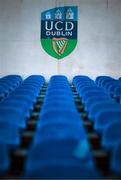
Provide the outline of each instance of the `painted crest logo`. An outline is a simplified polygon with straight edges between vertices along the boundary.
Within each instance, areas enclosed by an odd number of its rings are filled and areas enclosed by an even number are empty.
[[[78,14],[77,10],[77,6],[67,6],[63,7],[59,7],[47,10],[41,13],[41,35],[40,39],[43,49],[50,55],[55,58],[59,60],[70,54],[75,48],[77,44],[77,14]]]

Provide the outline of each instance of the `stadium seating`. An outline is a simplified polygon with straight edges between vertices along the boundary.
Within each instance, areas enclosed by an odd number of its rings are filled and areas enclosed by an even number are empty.
[[[83,75],[78,75],[73,78],[72,83],[63,75],[53,75],[47,83],[42,75],[32,75],[23,80],[20,75],[9,75],[0,78],[0,153],[0,178],[7,179],[11,178],[30,179],[96,179],[121,178],[121,97],[121,78],[115,79],[109,76],[99,76],[94,80],[87,76]]]
[[[7,146],[1,143],[0,146],[0,175],[2,176],[6,175],[6,174],[8,171],[10,167],[10,161],[9,154]]]
[[[111,169],[115,174],[120,176],[121,172],[120,174],[121,170],[121,155],[120,157],[121,149],[121,140],[120,142],[116,144],[115,148],[113,149],[112,154],[110,166]]]
[[[21,84],[22,78],[20,76],[16,75],[10,75],[0,78],[0,101],[6,97],[10,93],[15,90],[15,87],[16,89],[18,85],[19,87],[20,82]]]

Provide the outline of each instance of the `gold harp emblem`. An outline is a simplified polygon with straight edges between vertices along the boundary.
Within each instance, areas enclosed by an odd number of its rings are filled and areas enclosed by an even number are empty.
[[[67,38],[53,38],[52,41],[52,45],[53,49],[56,53],[57,55],[61,56],[64,52],[66,48],[68,40]]]

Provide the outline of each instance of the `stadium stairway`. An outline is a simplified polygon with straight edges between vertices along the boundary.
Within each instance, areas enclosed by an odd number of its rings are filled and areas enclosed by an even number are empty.
[[[114,178],[121,179],[121,78],[116,80],[109,76],[98,76],[95,81],[87,76],[75,76],[70,83],[65,75],[56,75],[51,77],[48,83],[46,82],[44,77],[40,75],[34,75],[30,76],[24,80],[18,75],[9,75],[0,78],[0,151],[0,178],[5,179],[68,179],[105,179]]]

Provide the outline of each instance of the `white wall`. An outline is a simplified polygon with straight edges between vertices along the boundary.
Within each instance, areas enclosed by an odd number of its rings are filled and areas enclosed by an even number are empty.
[[[85,74],[90,76],[94,78],[99,75],[106,74],[116,77],[121,76],[121,0],[6,0],[0,0],[0,73],[2,76],[8,74],[20,74],[25,77],[31,74],[43,74],[47,78],[54,74],[64,74],[71,78],[73,76],[77,74]],[[39,38],[40,40],[40,16],[41,12],[47,9],[52,8],[56,6],[63,6],[65,5],[78,5],[79,9],[79,15],[78,44],[76,48],[73,53],[60,62],[46,54],[40,45]],[[107,7],[107,1],[109,2]]]

